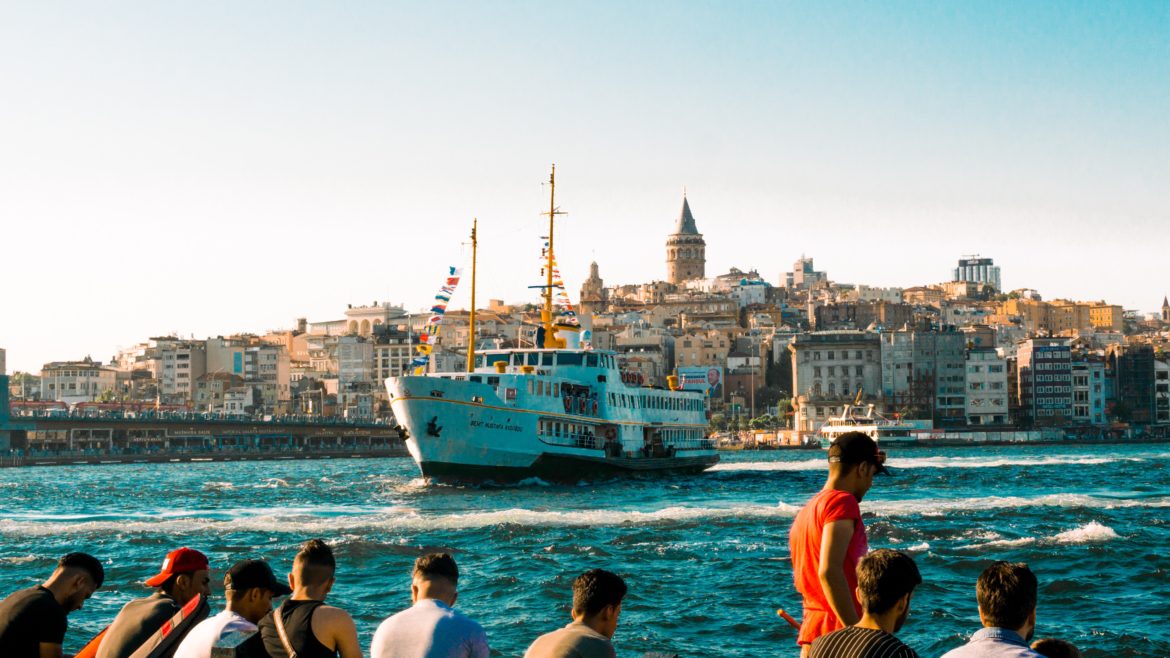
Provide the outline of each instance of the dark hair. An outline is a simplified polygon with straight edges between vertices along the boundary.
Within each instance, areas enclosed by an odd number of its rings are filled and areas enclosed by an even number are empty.
[[[1033,643],[1031,647],[1034,651],[1048,658],[1082,658],[1082,655],[1076,646],[1066,641],[1052,638],[1043,638]]]
[[[976,591],[979,608],[986,623],[992,626],[1009,629],[1019,629],[1026,623],[1030,614],[1035,610],[1037,603],[1038,581],[1026,564],[996,561],[984,570],[977,581]]]
[[[81,552],[72,552],[60,558],[57,565],[58,568],[74,568],[83,570],[87,572],[95,583],[96,587],[100,588],[104,581],[104,569],[99,561],[91,555]]]
[[[621,577],[611,572],[600,569],[591,569],[578,576],[573,583],[573,612],[582,614],[586,617],[594,616],[607,606],[620,604],[627,592],[627,586]]]
[[[336,568],[336,562],[331,548],[321,539],[311,539],[303,543],[294,560],[294,569],[300,567],[302,584],[311,585],[323,584],[334,576]]]
[[[413,575],[422,577],[429,580],[438,577],[445,578],[453,584],[457,584],[459,573],[457,565],[452,556],[446,553],[431,553],[419,557],[414,564]]]
[[[889,549],[880,549],[867,554],[857,566],[857,584],[861,604],[866,611],[873,614],[881,614],[890,610],[900,599],[914,590],[922,581],[918,568],[912,558],[901,552]]]

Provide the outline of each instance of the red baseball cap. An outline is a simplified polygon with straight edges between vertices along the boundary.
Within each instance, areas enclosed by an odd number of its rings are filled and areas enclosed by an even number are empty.
[[[183,547],[169,552],[163,562],[161,572],[145,581],[146,585],[152,587],[160,586],[174,575],[209,569],[209,562],[207,557],[202,553],[194,549]]]

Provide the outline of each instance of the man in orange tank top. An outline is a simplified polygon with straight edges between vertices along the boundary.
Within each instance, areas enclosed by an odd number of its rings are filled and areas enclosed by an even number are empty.
[[[859,505],[878,473],[889,474],[884,465],[886,455],[869,436],[861,432],[848,432],[838,437],[828,449],[829,472],[825,487],[806,504],[796,516],[789,537],[795,586],[803,597],[803,619],[798,639],[802,658],[807,655],[813,640],[828,633],[858,623],[862,610],[856,597],[857,579],[856,566],[869,549]]]

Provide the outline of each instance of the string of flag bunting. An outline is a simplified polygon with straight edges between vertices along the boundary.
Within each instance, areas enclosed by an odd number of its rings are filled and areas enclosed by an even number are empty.
[[[568,295],[556,261],[555,254],[552,254],[551,261],[552,265],[554,300],[554,305],[560,309],[560,318],[559,322],[574,326],[579,326],[579,319]],[[545,276],[546,272],[548,252],[549,246],[546,240],[542,252],[542,262],[541,275]]]
[[[461,269],[451,266],[448,270],[448,274],[443,285],[435,296],[433,305],[430,309],[430,315],[419,336],[419,342],[415,348],[419,354],[411,360],[411,367],[414,375],[421,375],[425,373],[441,324],[451,298],[457,287],[461,277]]]

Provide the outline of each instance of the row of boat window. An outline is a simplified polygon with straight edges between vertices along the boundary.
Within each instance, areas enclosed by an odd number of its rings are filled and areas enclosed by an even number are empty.
[[[587,352],[573,352],[534,351],[530,352],[515,352],[495,354],[491,353],[476,356],[476,367],[493,366],[498,362],[503,362],[509,365],[518,367],[527,365],[537,367],[572,366],[599,367],[607,369],[617,369],[617,364],[613,355]]]
[[[660,433],[663,443],[670,445],[677,445],[700,441],[704,438],[703,432],[698,429],[663,429]]]
[[[538,434],[558,438],[569,438],[577,440],[593,440],[595,436],[592,426],[583,424],[548,420],[541,420],[538,424]]]
[[[648,409],[686,411],[702,411],[704,407],[701,399],[688,399],[651,395],[635,395],[609,392],[609,402],[611,406],[615,406],[638,409]]]

